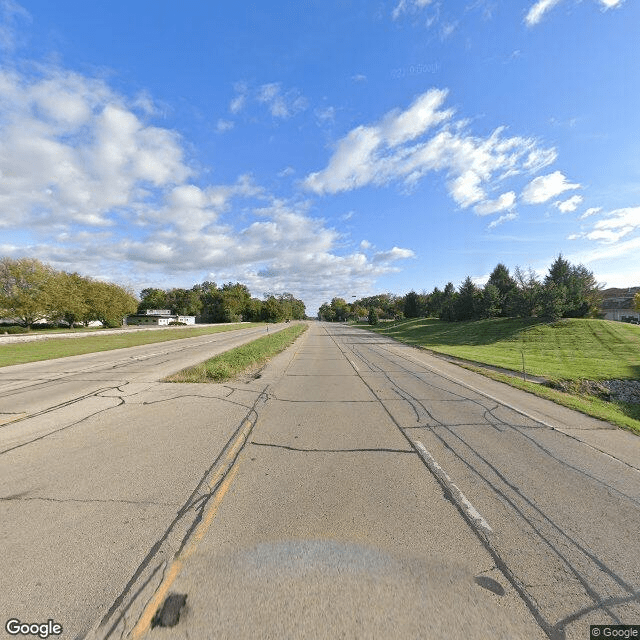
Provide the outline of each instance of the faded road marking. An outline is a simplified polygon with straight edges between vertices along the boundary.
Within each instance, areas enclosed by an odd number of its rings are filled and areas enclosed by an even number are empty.
[[[420,441],[415,441],[414,443],[419,454],[427,466],[449,492],[456,503],[463,511],[468,518],[479,528],[488,533],[492,533],[493,531],[487,522],[455,484],[454,484],[449,476],[435,460]]]

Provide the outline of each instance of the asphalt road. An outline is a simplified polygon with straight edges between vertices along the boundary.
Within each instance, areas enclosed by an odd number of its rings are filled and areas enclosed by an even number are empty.
[[[0,427],[0,600],[4,619],[63,624],[63,638],[254,638],[258,637],[487,638],[589,638],[589,624],[640,624],[640,556],[636,549],[640,520],[640,439],[382,337],[346,326],[311,323],[310,330],[289,350],[272,360],[259,377],[224,385],[175,385],[157,382],[162,376],[209,356],[203,350],[224,348],[223,342],[190,348],[184,341],[120,351],[0,369],[0,413],[15,420]],[[170,594],[187,597],[175,627],[151,626],[176,622],[164,602]]]

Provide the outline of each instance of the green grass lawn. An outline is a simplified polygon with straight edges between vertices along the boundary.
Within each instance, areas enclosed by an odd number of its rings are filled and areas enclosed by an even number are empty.
[[[123,348],[192,337],[259,326],[265,326],[260,323],[247,323],[242,325],[234,324],[208,327],[175,327],[164,330],[138,331],[129,333],[109,334],[72,338],[59,338],[29,342],[0,345],[0,367],[30,362]]]
[[[518,371],[522,371],[522,353],[524,352],[526,369],[528,373],[550,378],[603,380],[610,379],[640,379],[640,326],[617,322],[593,319],[566,319],[552,325],[537,319],[514,319],[501,318],[466,322],[445,322],[435,319],[417,319],[377,325],[373,330],[406,343],[423,346],[438,352]]]
[[[566,381],[622,379],[640,379],[640,326],[617,322],[593,319],[568,319],[552,324],[536,319],[508,319],[504,318],[452,323],[423,318],[389,323],[382,323],[374,327],[362,326],[405,343],[430,349],[437,352],[520,372],[524,353],[526,372],[555,381]],[[479,372],[598,418],[603,419],[640,434],[640,406],[627,403],[610,402],[578,392],[567,393],[482,369],[470,367]]]
[[[305,324],[297,324],[290,327],[255,340],[220,354],[198,365],[183,370],[166,378],[164,382],[183,382],[206,383],[221,382],[235,377],[251,368],[264,364],[272,357],[288,347],[309,327]]]

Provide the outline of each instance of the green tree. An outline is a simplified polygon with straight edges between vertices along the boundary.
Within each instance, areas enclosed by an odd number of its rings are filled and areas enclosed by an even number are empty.
[[[318,313],[318,318],[323,321],[331,322],[335,320],[335,313],[333,309],[330,304],[325,302],[320,307]]]
[[[181,315],[197,316],[201,312],[203,305],[199,292],[193,289],[189,290],[178,288],[174,288],[166,293],[166,307],[176,314]]]
[[[500,315],[505,316],[509,315],[509,296],[516,287],[516,282],[511,276],[507,267],[500,262],[494,269],[489,277],[488,284],[495,286],[499,294]]]
[[[164,290],[156,288],[145,288],[140,293],[141,300],[138,306],[138,312],[141,313],[148,309],[165,309],[169,308],[167,298],[167,294]]]
[[[411,291],[405,295],[403,302],[403,313],[405,317],[410,318],[418,318],[421,314],[421,310],[420,297],[415,291]]]
[[[558,297],[560,288],[564,290],[564,300],[562,304],[564,317],[583,317],[597,314],[600,304],[601,296],[600,292],[601,288],[596,281],[592,272],[582,265],[573,265],[560,254],[550,267],[544,282],[545,289],[553,284],[555,293],[545,297],[547,301],[554,297]]]
[[[346,301],[342,298],[334,297],[331,302],[330,305],[334,313],[334,319],[339,322],[346,321],[350,313],[350,308]]]
[[[23,258],[18,259],[2,258],[0,262],[0,312],[3,317],[15,318],[24,326],[29,328],[37,321],[48,318],[53,309],[55,298],[53,291],[55,287],[54,281],[56,274],[53,268],[35,259]]]
[[[84,322],[89,310],[88,302],[89,286],[89,280],[76,273],[59,272],[51,280],[51,287],[50,294],[53,298],[52,309],[48,319],[59,321],[64,321],[71,329],[75,323]]]
[[[368,324],[374,326],[372,325],[377,325],[379,321],[379,316],[378,312],[376,308],[372,306],[372,307],[369,308],[368,315]]]
[[[442,296],[442,301],[439,316],[441,320],[452,321],[456,319],[455,314],[455,299],[457,295],[453,284],[450,281],[445,287]]]
[[[551,281],[543,287],[541,295],[542,315],[552,321],[556,321],[564,316],[567,306],[567,290],[565,286]]]
[[[480,307],[481,293],[468,275],[459,288],[458,294],[455,299],[454,308],[455,320],[471,320],[480,316]]]
[[[494,285],[489,282],[487,282],[482,290],[480,310],[480,315],[484,318],[491,318],[499,316],[502,312],[503,308],[499,289]]]
[[[633,299],[633,307],[635,310],[640,312],[640,292],[639,292],[637,293],[636,293]]]
[[[269,296],[262,304],[262,320],[266,322],[278,322],[284,319],[284,314],[281,305],[275,296]]]
[[[124,317],[130,314],[135,313],[139,303],[130,290],[114,283],[98,281],[90,281],[87,294],[87,304],[89,308],[85,321],[95,320],[99,321],[106,327],[114,327],[121,326]]]
[[[510,292],[508,300],[509,315],[513,315],[521,317],[530,317],[536,315],[541,312],[541,304],[542,286],[535,273],[530,268],[526,271],[517,266],[514,272],[514,278],[516,282],[516,288]]]

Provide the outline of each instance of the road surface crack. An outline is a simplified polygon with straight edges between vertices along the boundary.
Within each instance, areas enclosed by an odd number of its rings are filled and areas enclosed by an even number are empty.
[[[302,448],[279,444],[256,442],[254,441],[248,444],[257,446],[277,448],[298,452],[309,453],[356,453],[360,452],[389,453],[398,453],[415,455],[415,451],[407,449],[377,448],[349,448],[333,449],[311,448]]]
[[[17,494],[4,497],[0,497],[0,502],[13,502],[36,501],[41,501],[59,503],[71,503],[90,504],[103,503],[126,504],[152,506],[163,506],[172,507],[181,506],[176,502],[167,502],[141,501],[121,499],[85,499],[63,498],[56,498],[40,496],[33,496],[27,497],[23,494]]]

